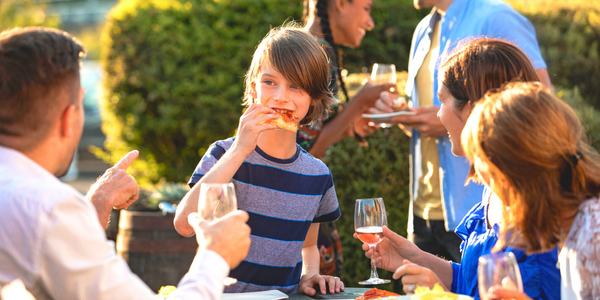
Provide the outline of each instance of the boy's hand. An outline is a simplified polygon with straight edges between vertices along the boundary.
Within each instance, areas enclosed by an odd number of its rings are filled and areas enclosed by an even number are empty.
[[[277,119],[279,117],[272,109],[256,103],[250,106],[240,118],[237,136],[232,147],[236,149],[241,150],[248,155],[256,148],[258,137],[262,131],[276,129],[280,128],[272,124],[263,124],[265,121]]]
[[[317,274],[309,278],[301,278],[298,289],[299,294],[305,294],[311,296],[313,296],[317,293],[314,287],[318,285],[321,294],[325,294],[329,293],[332,294],[339,293],[344,290],[344,285],[340,278],[334,276],[322,275]]]

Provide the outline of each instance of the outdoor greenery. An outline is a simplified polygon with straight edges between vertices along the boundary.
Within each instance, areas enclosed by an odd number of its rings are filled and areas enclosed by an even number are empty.
[[[578,87],[582,97],[589,103],[600,110],[600,86],[595,81],[600,75],[600,24],[600,5],[599,1],[575,0],[507,0],[510,4],[527,17],[534,25],[543,56],[547,64],[552,82],[555,86],[566,87]]]
[[[94,153],[113,164],[131,149],[139,149],[141,154],[130,169],[140,184],[147,186],[167,182],[186,182],[200,158],[212,142],[233,135],[242,111],[243,77],[250,63],[255,47],[271,27],[278,26],[289,20],[301,20],[302,7],[283,0],[122,0],[110,14],[102,39],[103,46],[102,63],[106,73],[106,96],[102,103],[104,123],[103,129],[108,138],[104,150],[96,149]],[[408,137],[398,128],[377,131],[368,138],[369,146],[364,148],[348,138],[330,149],[325,159],[333,174],[342,212],[338,225],[344,249],[344,279],[351,286],[369,275],[369,261],[360,249],[360,243],[352,238],[354,200],[363,197],[383,197],[388,210],[390,228],[405,236],[409,195]],[[534,24],[557,94],[574,108],[584,123],[594,146],[600,150],[600,113],[592,107],[600,97],[600,90],[591,80],[600,78],[598,49],[600,21],[598,10],[590,1],[553,1],[560,9],[553,10],[549,0],[510,0],[511,4],[526,15]],[[343,48],[344,65],[353,74],[345,78],[352,94],[358,89],[365,74],[355,74],[375,62],[395,63],[398,70],[406,70],[412,33],[419,20],[430,11],[416,11],[412,6],[412,0],[376,0],[372,14],[377,28],[368,33],[358,49]],[[407,73],[399,74],[399,90],[403,91]],[[399,291],[401,286],[396,282],[383,288]],[[391,278],[391,273],[381,272],[382,277]]]
[[[0,31],[16,27],[33,26],[43,26],[57,28],[60,24],[60,18],[56,16],[50,17],[46,16],[46,7],[32,0],[2,0],[0,3]]]

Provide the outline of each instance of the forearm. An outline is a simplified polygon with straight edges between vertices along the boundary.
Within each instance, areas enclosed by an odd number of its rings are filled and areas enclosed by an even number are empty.
[[[189,237],[194,235],[193,229],[189,224],[187,219],[190,213],[198,211],[198,202],[202,183],[229,183],[247,156],[245,153],[237,151],[233,147],[225,153],[217,162],[193,187],[184,197],[178,205],[174,221],[174,225],[177,232],[183,236]]]
[[[302,251],[303,263],[303,270],[301,280],[304,278],[310,278],[315,275],[319,274],[320,268],[320,255],[316,244],[311,246],[303,247]]]
[[[106,228],[108,224],[109,218],[113,208],[112,207],[109,200],[94,192],[92,189],[86,196],[86,197],[94,206],[96,210],[98,217],[99,222],[102,228]]]
[[[345,137],[348,128],[355,118],[359,116],[363,111],[363,107],[358,99],[353,99],[353,101],[348,102],[340,112],[331,120],[326,123],[321,130],[309,152],[311,154],[317,157],[324,153],[327,149],[341,140]]]
[[[421,251],[420,255],[412,260],[411,261],[419,265],[427,268],[434,272],[446,287],[450,289],[452,283],[453,277],[453,272],[451,263],[447,261],[429,253]]]

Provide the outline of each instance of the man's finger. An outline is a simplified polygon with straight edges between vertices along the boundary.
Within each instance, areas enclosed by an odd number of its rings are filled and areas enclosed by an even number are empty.
[[[415,107],[411,110],[418,114],[435,112],[439,111],[440,107],[436,106],[427,106],[423,107]]]
[[[115,164],[113,168],[124,170],[126,171],[127,169],[131,164],[139,155],[139,151],[137,150],[133,150],[125,155],[124,157]]]

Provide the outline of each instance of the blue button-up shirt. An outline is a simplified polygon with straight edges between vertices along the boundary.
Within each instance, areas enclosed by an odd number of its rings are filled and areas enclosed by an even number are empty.
[[[452,263],[453,271],[453,280],[451,288],[452,292],[471,296],[479,300],[478,281],[478,260],[480,256],[490,254],[498,239],[499,229],[499,224],[494,224],[492,228],[488,228],[487,211],[489,199],[492,195],[491,189],[487,188],[484,193],[482,201],[474,207],[456,229],[456,233],[463,241],[461,246],[462,256],[461,264]],[[512,252],[516,258],[519,266],[525,294],[534,299],[545,299],[560,300],[560,293],[561,279],[560,270],[556,267],[558,259],[557,248],[549,252],[527,256],[523,250],[509,247],[499,252]]]
[[[420,22],[414,33],[411,49],[408,80],[406,86],[406,94],[410,96],[414,106],[419,106],[419,100],[416,91],[415,78],[430,48],[432,32],[436,22],[440,21],[440,53],[434,53],[433,59],[442,58],[449,53],[462,41],[466,38],[479,37],[502,38],[519,46],[530,58],[535,69],[547,68],[541,56],[534,29],[530,22],[505,3],[499,0],[454,0],[447,10],[445,15],[441,16],[435,9],[425,18]],[[438,138],[438,149],[441,172],[441,178],[442,200],[447,230],[454,230],[458,224],[470,209],[481,200],[483,187],[474,183],[464,186],[470,166],[466,158],[454,156],[451,151],[450,139],[446,136]],[[412,175],[412,196],[414,201],[418,187],[418,180],[422,175],[422,169],[415,166],[421,166],[421,157],[419,132],[413,130],[411,139]],[[441,106],[437,92],[442,80],[438,76],[438,68],[434,72],[434,84],[433,103],[437,106]],[[412,222],[409,222],[409,233],[412,232]]]

